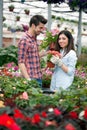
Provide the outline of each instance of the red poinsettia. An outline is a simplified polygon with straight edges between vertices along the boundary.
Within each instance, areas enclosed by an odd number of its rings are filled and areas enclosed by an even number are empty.
[[[78,119],[78,114],[76,112],[72,111],[69,113],[69,116],[74,119]]]
[[[19,118],[23,120],[29,121],[30,123],[31,119],[30,117],[26,117],[19,109],[15,109],[14,112],[14,116],[15,118]]]
[[[87,119],[87,108],[84,112],[84,118]]]
[[[38,124],[41,120],[40,115],[36,113],[32,118],[31,122],[34,124]]]
[[[54,114],[57,116],[61,115],[61,111],[56,108],[54,108]]]
[[[73,125],[69,123],[69,125],[68,123],[65,127],[65,130],[76,130],[76,129]]]
[[[0,116],[0,125],[4,126],[11,130],[22,130],[20,128],[13,119],[14,118],[12,118],[7,114],[3,114],[1,115]]]
[[[46,118],[47,117],[47,113],[43,111],[41,114],[42,117]]]

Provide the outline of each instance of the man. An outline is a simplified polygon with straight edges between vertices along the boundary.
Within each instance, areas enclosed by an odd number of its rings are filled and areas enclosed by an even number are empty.
[[[43,31],[44,27],[47,22],[47,18],[46,20],[42,15],[37,15],[33,16],[30,20],[29,26],[29,30],[26,32],[25,33],[25,34],[20,40],[18,44],[18,64],[22,74],[24,78],[25,78],[29,80],[35,79],[38,82],[41,87],[42,85],[42,75],[40,65],[40,57],[45,55],[48,53],[46,52],[45,52],[41,54],[39,54],[39,52],[37,40],[37,36]]]

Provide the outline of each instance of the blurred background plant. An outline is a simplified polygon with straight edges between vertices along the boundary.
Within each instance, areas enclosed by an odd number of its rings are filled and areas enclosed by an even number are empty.
[[[44,38],[41,44],[40,43],[41,49],[45,49],[49,48],[51,44],[56,42],[58,33],[59,33],[59,30],[58,29],[54,29],[50,31],[46,31],[46,35],[45,33]]]
[[[85,0],[68,0],[68,3],[70,7],[72,10],[76,10],[76,11],[80,9],[80,8],[84,10],[84,12],[87,8],[87,1]]]

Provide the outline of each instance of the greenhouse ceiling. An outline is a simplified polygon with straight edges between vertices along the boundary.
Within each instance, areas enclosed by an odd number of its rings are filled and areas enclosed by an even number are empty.
[[[11,25],[15,20],[15,17],[18,15],[20,15],[21,18],[20,23],[23,23],[23,21],[26,25],[29,21],[29,20],[31,17],[32,16],[36,14],[40,14],[44,15],[47,19],[48,17],[48,7],[47,3],[43,2],[44,1],[32,0],[25,0],[25,2],[21,2],[21,0],[3,0],[3,16],[7,17],[6,18],[6,22],[5,20],[6,23]],[[67,4],[63,3],[62,4],[58,5],[60,4],[52,4],[51,7],[51,15],[54,15],[56,20],[57,17],[60,17],[66,19],[78,21],[78,19],[79,13],[77,12],[72,12]],[[83,22],[87,23],[87,14],[83,12],[82,13],[82,22]],[[11,5],[12,3],[15,7],[14,11],[12,12],[9,11],[8,6]],[[29,15],[25,15],[24,10],[25,8],[26,10],[26,8],[30,10],[30,14]]]

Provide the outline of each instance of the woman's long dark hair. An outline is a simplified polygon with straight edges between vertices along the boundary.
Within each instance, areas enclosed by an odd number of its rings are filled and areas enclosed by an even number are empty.
[[[59,32],[58,36],[57,41],[55,44],[55,50],[60,52],[61,48],[62,49],[59,44],[58,41],[59,41],[59,37],[62,33],[63,34],[68,38],[68,44],[65,51],[66,51],[65,54],[65,55],[71,50],[75,50],[74,45],[74,40],[72,34],[67,30],[61,30],[63,31]]]

